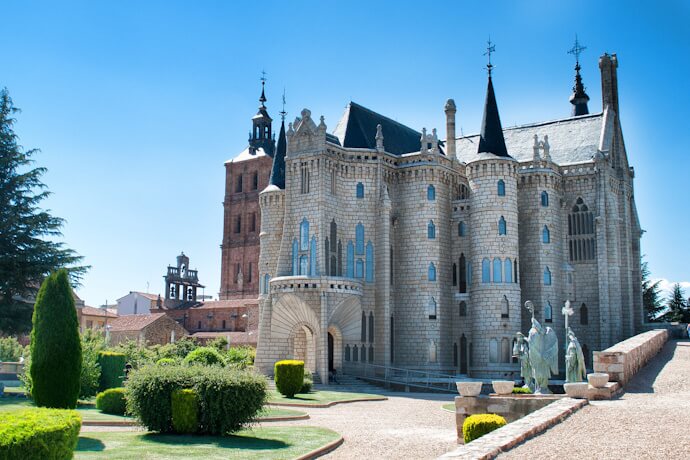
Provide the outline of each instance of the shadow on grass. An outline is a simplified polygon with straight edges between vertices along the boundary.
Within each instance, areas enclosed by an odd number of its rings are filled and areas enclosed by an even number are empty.
[[[171,445],[185,445],[208,444],[214,444],[216,447],[252,450],[273,450],[289,448],[292,445],[279,440],[267,439],[248,436],[239,436],[231,435],[226,437],[216,436],[205,436],[183,435],[149,433],[142,435],[141,439],[147,442]]]
[[[102,441],[94,438],[84,437],[80,436],[78,440],[78,445],[77,443],[76,451],[85,452],[95,452],[102,451],[106,448]]]

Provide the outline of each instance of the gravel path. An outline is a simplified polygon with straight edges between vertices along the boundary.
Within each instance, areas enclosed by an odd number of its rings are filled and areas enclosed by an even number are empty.
[[[389,399],[385,401],[376,401],[340,404],[327,408],[298,408],[309,413],[311,419],[300,421],[279,423],[281,425],[303,425],[327,427],[341,434],[346,442],[323,459],[430,459],[435,458],[457,447],[455,427],[455,414],[442,409],[442,405],[453,401],[453,395],[443,395],[408,393],[384,393]],[[263,426],[277,426],[278,423],[270,423]]]
[[[658,356],[633,378],[625,388],[625,394],[617,400],[607,401],[594,401],[565,421],[499,457],[501,459],[562,459],[583,458],[622,459],[690,459],[690,341],[669,341]]]

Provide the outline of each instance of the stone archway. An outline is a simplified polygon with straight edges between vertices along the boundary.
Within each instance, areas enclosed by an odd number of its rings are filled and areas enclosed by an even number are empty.
[[[305,365],[305,369],[312,373],[316,371],[317,362],[316,359],[316,336],[308,325],[301,324],[296,326],[291,335],[292,348],[291,346],[293,360],[294,359],[304,361]]]

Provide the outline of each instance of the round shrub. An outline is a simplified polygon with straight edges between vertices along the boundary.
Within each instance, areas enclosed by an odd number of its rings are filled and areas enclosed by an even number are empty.
[[[81,426],[81,417],[76,411],[68,410],[35,408],[9,412],[0,412],[0,458],[4,460],[34,460],[57,459],[71,459],[76,447]]]
[[[225,360],[221,354],[214,348],[210,347],[199,347],[188,354],[183,361],[186,364],[199,364],[209,366],[214,365],[225,366]]]
[[[111,388],[99,393],[96,397],[96,407],[101,411],[108,414],[119,415],[124,415],[126,411],[126,407],[125,388]]]
[[[303,385],[304,377],[304,362],[297,360],[283,360],[275,363],[274,368],[274,378],[277,390],[283,395],[289,398],[291,398],[300,391]]]
[[[155,364],[159,366],[175,365],[176,364],[176,360],[172,358],[162,358],[158,360],[157,360]]]
[[[313,378],[312,373],[305,369],[304,374],[303,383],[301,388],[299,392],[301,394],[309,393],[312,390],[313,386]]]
[[[100,351],[98,361],[101,368],[100,386],[99,386],[101,391],[111,388],[117,388],[122,387],[124,380],[126,360],[126,356],[124,353],[108,351]]]
[[[512,391],[513,394],[532,394],[532,392],[529,388],[519,387],[515,387]]]
[[[32,320],[30,373],[32,382],[31,395],[37,405],[56,408],[75,408],[80,390],[80,381],[82,365],[82,350],[77,316],[74,299],[66,270],[62,269],[48,276],[37,293]]]
[[[506,425],[506,420],[501,416],[494,414],[475,414],[466,418],[463,424],[463,435],[464,443],[466,444],[480,437],[505,425]]]
[[[172,422],[175,432],[185,434],[191,434],[197,431],[199,423],[198,419],[199,405],[199,399],[197,393],[192,389],[183,389],[173,391],[171,400],[172,418]]]

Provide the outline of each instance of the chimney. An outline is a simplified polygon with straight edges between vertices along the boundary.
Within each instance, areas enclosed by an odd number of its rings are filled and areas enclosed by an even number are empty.
[[[618,103],[617,69],[618,65],[618,62],[616,54],[609,55],[607,52],[599,58],[599,65],[601,73],[602,95],[602,109],[606,109],[607,106],[611,108],[617,115],[619,114]]]
[[[446,122],[446,152],[449,159],[456,159],[456,133],[455,128],[456,106],[453,99],[448,99],[445,106]]]

